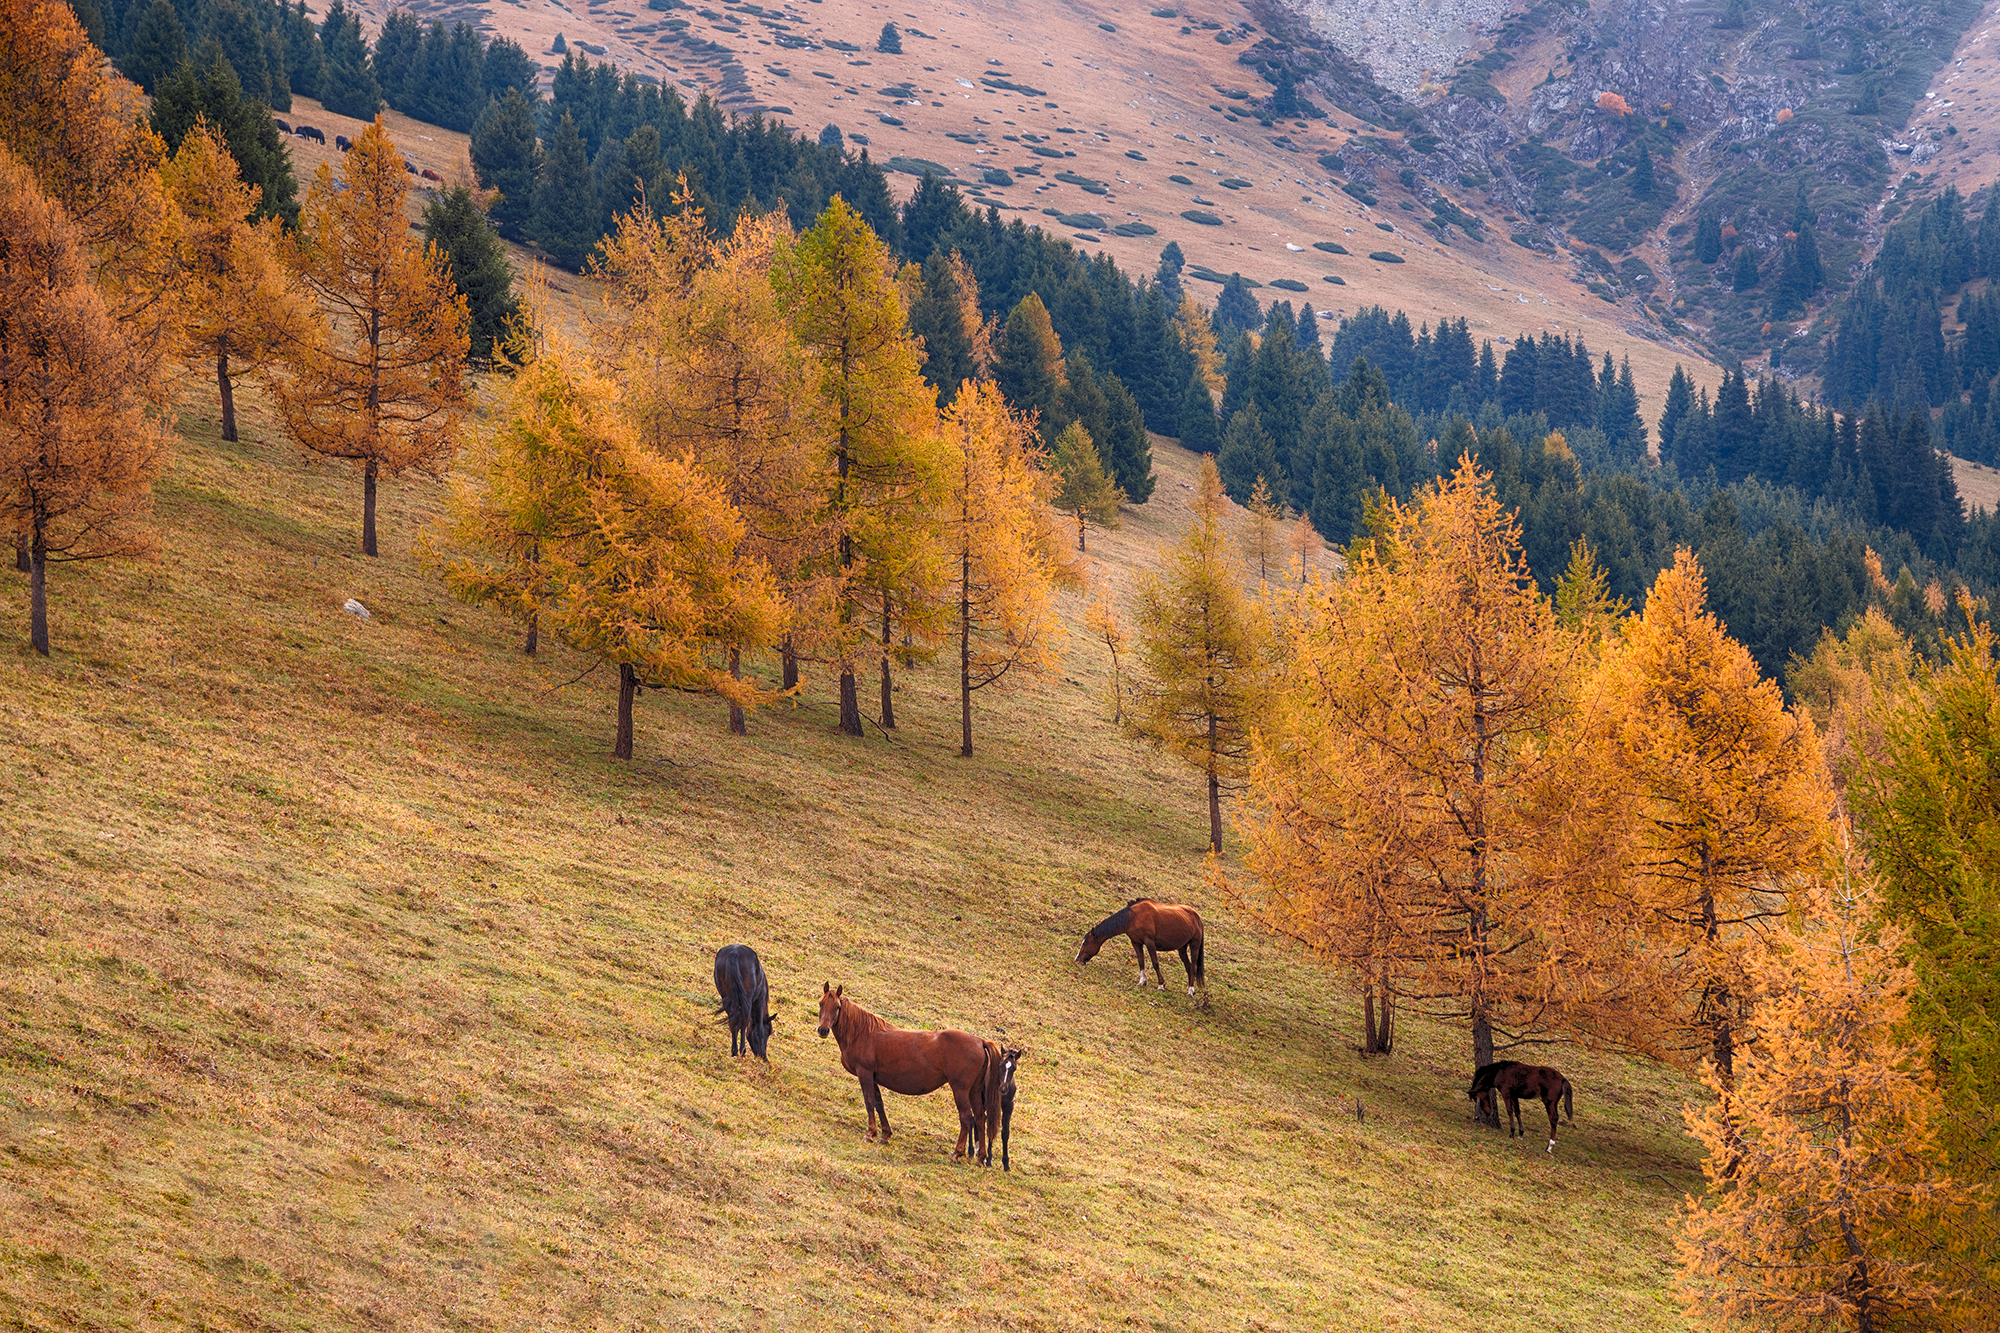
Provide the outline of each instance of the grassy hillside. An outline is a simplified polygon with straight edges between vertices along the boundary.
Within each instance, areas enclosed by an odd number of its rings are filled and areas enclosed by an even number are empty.
[[[157,563],[64,569],[53,575],[54,660],[25,652],[25,580],[0,572],[0,1210],[0,1323],[25,1329],[1009,1327],[1642,1329],[1678,1326],[1664,1293],[1674,1203],[1696,1180],[1676,1079],[1571,1051],[1552,1052],[1578,1084],[1578,1122],[1554,1156],[1470,1124],[1463,1033],[1412,1022],[1393,1058],[1363,1062],[1346,988],[1262,938],[1202,890],[1198,785],[1121,737],[1105,716],[1103,655],[1075,638],[1060,679],[979,705],[980,756],[955,758],[955,695],[942,672],[906,677],[895,738],[841,739],[824,689],[731,739],[716,700],[647,694],[634,764],[610,762],[612,682],[565,651],[524,659],[515,627],[450,601],[412,553],[442,496],[436,485],[389,484],[380,561],[353,553],[359,485],[345,468],[305,465],[252,405],[242,446],[225,445],[199,406],[158,502],[165,550]],[[898,1023],[964,1027],[1026,1043],[1011,1176],[952,1166],[949,1101],[890,1098],[894,1142],[867,1145],[859,1092],[809,1017],[823,978]],[[1139,992],[1113,950],[1086,969],[1070,961],[1085,926],[1138,893],[1196,901],[1210,917],[1212,1009],[1195,1013],[1180,990]],[[711,951],[741,939],[762,952],[781,1016],[768,1066],[735,1060],[709,1013]],[[1121,585],[1184,514],[1189,457],[1161,443],[1161,494],[1095,557]]]

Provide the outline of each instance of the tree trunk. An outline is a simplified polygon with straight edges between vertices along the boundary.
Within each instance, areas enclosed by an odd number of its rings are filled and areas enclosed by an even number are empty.
[[[633,725],[633,702],[639,689],[635,669],[630,663],[621,663],[619,669],[619,697],[617,735],[612,758],[629,761],[633,753],[634,732]]]
[[[378,465],[377,460],[371,458],[366,461],[364,469],[364,505],[362,543],[363,554],[372,557],[378,556],[376,532],[376,512]]]
[[[798,660],[794,650],[792,641],[789,634],[784,641],[781,654],[782,666],[782,681],[784,689],[788,691],[795,691],[799,683]]]
[[[743,709],[739,704],[731,702],[729,713],[729,732],[735,735],[747,735],[747,720]],[[733,645],[729,651],[729,669],[732,679],[741,680],[740,659],[740,649]]]
[[[238,441],[232,383],[228,362],[228,343],[226,337],[219,340],[216,363],[222,415],[222,438],[230,443]]]
[[[538,630],[539,612],[531,612],[527,634],[523,649],[524,654],[532,656],[537,654],[539,634]]]
[[[1733,1088],[1733,1058],[1734,1050],[1730,990],[1727,985],[1711,982],[1705,1000],[1709,1010],[1711,1029],[1711,1057],[1724,1088]],[[1702,888],[1700,904],[1710,959],[1716,958],[1720,934],[1719,923],[1712,884],[1712,857],[1709,849],[1704,847],[1701,854]]]
[[[973,757],[972,710],[970,672],[970,557],[968,547],[962,549],[960,595],[961,645],[961,744],[960,757]]]
[[[32,542],[30,572],[31,648],[45,658],[51,654],[47,615],[46,582],[46,551],[44,542],[38,531]]]
[[[18,573],[31,573],[32,565],[27,539],[17,534],[15,541],[15,562]]]
[[[1222,827],[1219,794],[1220,790],[1219,773],[1218,738],[1219,718],[1212,711],[1208,717],[1208,732],[1209,754],[1207,768],[1207,779],[1211,850],[1218,855],[1222,849]]]
[[[1086,549],[1085,538],[1085,525],[1083,511],[1079,510],[1077,515],[1078,531],[1078,550],[1083,553]]]
[[[844,734],[857,737],[864,735],[863,722],[859,711],[857,680],[851,663],[843,661],[839,684],[840,706],[839,730]],[[851,464],[848,426],[843,422],[838,449],[838,482],[836,506],[845,509],[845,486]],[[843,530],[840,540],[841,567],[844,580],[850,576],[855,564],[852,531]],[[851,588],[843,588],[840,620],[844,628],[852,623],[854,607]],[[853,645],[843,632],[843,650]]]
[[[844,734],[858,737],[865,734],[858,704],[858,687],[856,675],[851,669],[843,669],[840,678],[840,731]]]
[[[881,676],[880,683],[880,706],[882,727],[893,730],[896,726],[893,707],[890,651],[892,642],[891,601],[886,590],[883,595]]]
[[[1393,1042],[1393,1002],[1387,987],[1371,980],[1365,984],[1364,994],[1366,1054],[1390,1054]],[[1380,1000],[1380,1023],[1377,1022],[1377,996]]]

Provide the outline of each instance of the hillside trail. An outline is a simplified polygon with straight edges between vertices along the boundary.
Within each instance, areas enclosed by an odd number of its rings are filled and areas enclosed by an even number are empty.
[[[1714,171],[1709,165],[1709,155],[1716,141],[1732,121],[1723,121],[1700,137],[1681,154],[1685,183],[1674,204],[1635,249],[1646,248],[1656,252],[1658,260],[1657,272],[1666,309],[1670,312],[1680,297],[1677,276],[1670,259],[1671,249],[1670,232],[1693,214],[1714,178]],[[1725,82],[1734,86],[1740,55],[1778,21],[1773,16],[1746,33],[1725,56],[1720,71]]]

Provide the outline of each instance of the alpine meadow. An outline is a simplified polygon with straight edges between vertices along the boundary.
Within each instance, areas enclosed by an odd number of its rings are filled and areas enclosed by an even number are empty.
[[[1383,6],[1252,0],[1136,11],[1022,4],[915,15],[859,5],[438,6],[275,0],[0,0],[0,712],[0,1322],[13,1329],[1300,1329],[1966,1333],[2000,1327],[2000,494],[2000,156],[1985,151],[1989,12],[1976,4],[1460,5],[1445,24]]]

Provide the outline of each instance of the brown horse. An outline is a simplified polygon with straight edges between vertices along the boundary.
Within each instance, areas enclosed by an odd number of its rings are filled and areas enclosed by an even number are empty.
[[[980,1143],[974,1158],[982,1165],[990,1167],[997,1119],[1001,1148],[1003,1170],[1011,1171],[1008,1149],[1016,1092],[1015,1071],[1026,1050],[1006,1047],[989,1040],[983,1043],[986,1054],[986,1071],[974,1099],[974,1120],[980,1131]]]
[[[1541,1100],[1546,1108],[1549,1122],[1548,1152],[1552,1154],[1555,1146],[1558,1117],[1557,1106],[1560,1101],[1565,1119],[1573,1125],[1573,1088],[1567,1079],[1553,1068],[1526,1065],[1513,1061],[1500,1061],[1478,1068],[1468,1096],[1483,1108],[1493,1108],[1495,1099],[1504,1099],[1507,1105],[1509,1137],[1526,1137],[1520,1111],[1520,1101],[1530,1098]]]
[[[1082,965],[1097,955],[1106,941],[1120,935],[1129,936],[1139,968],[1138,985],[1143,988],[1146,983],[1146,955],[1150,951],[1152,967],[1161,989],[1165,988],[1157,951],[1163,947],[1178,953],[1186,971],[1189,996],[1195,995],[1197,986],[1205,986],[1204,927],[1198,912],[1191,907],[1138,898],[1091,929],[1085,936],[1074,961]]]
[[[880,1121],[880,1141],[886,1143],[892,1135],[880,1091],[885,1088],[903,1095],[922,1096],[950,1083],[959,1115],[959,1133],[953,1160],[965,1157],[969,1142],[976,1148],[978,1133],[973,1114],[973,1098],[986,1076],[986,1045],[979,1039],[961,1030],[921,1031],[899,1029],[844,998],[844,989],[824,984],[817,1029],[820,1037],[836,1036],[844,1068],[858,1078],[869,1118],[868,1141],[877,1141],[876,1121]]]

